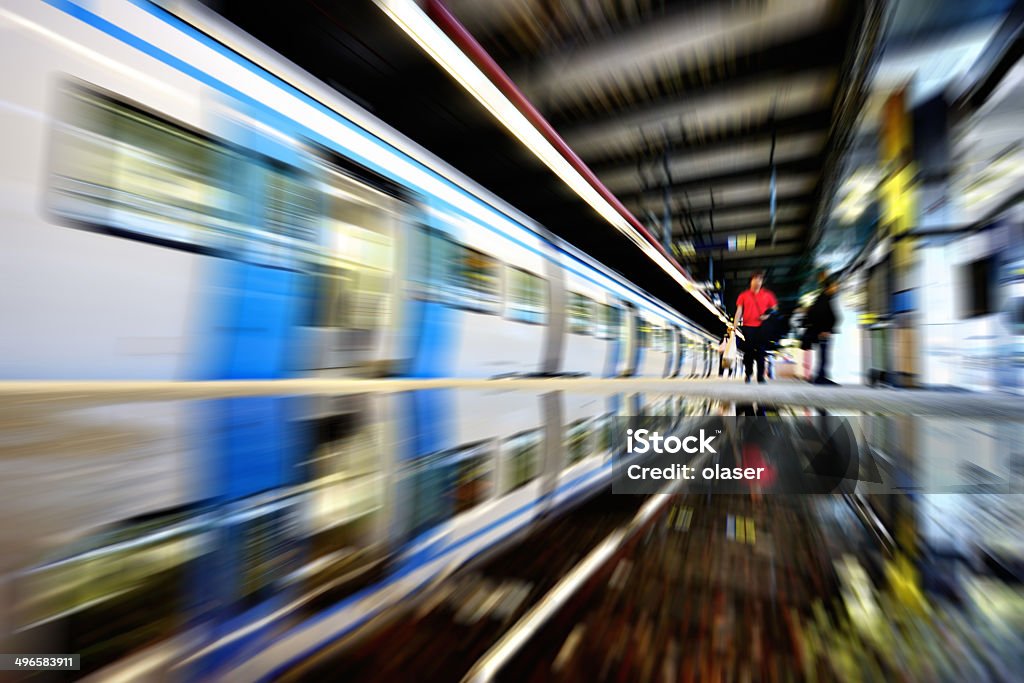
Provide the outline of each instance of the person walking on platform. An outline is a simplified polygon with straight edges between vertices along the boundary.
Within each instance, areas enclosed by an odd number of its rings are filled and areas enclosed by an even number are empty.
[[[825,278],[820,293],[805,315],[805,331],[801,346],[804,350],[808,350],[814,345],[818,345],[818,368],[812,383],[817,384],[831,385],[836,384],[829,376],[831,338],[838,323],[838,318],[833,301],[838,289],[838,278],[833,275]]]
[[[749,289],[742,292],[737,299],[736,324],[740,326],[745,339],[744,352],[745,382],[750,383],[755,363],[757,367],[757,383],[765,383],[765,348],[767,343],[761,325],[776,311],[778,304],[775,295],[769,290],[763,287],[764,281],[763,273],[758,271],[751,276]]]

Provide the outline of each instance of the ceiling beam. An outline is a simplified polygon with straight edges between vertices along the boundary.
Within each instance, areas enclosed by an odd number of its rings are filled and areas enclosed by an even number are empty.
[[[764,118],[736,128],[717,130],[716,134],[698,137],[692,136],[662,137],[651,140],[650,148],[642,147],[596,150],[588,156],[588,164],[598,175],[624,167],[635,168],[638,163],[661,153],[664,147],[670,148],[673,155],[691,152],[708,152],[731,147],[737,144],[753,144],[770,140],[774,132],[779,138],[814,131],[828,130],[832,114],[830,106],[823,106],[816,109],[784,117]]]
[[[713,210],[717,213],[763,208],[768,206],[770,193],[767,183],[763,187],[746,183],[735,186],[716,186],[713,191],[714,203],[709,192],[689,192],[672,195],[670,199],[674,210],[678,214],[688,214],[692,216],[704,215]],[[778,206],[810,205],[815,183],[808,181],[797,183],[779,183],[777,201]],[[628,209],[636,215],[646,215],[648,210],[660,216],[663,211],[664,203],[654,198],[647,199],[622,197]],[[789,189],[790,185],[796,189]]]
[[[659,102],[599,120],[588,116],[585,123],[559,126],[559,133],[576,152],[585,158],[606,148],[630,147],[644,149],[651,141],[679,137],[687,138],[714,135],[720,129],[732,129],[745,125],[758,125],[775,117],[788,117],[827,106],[833,95],[836,79],[834,69],[812,71],[785,75],[772,79],[760,79],[713,92],[671,97]]]
[[[770,228],[761,223],[758,227],[740,230],[730,229],[717,229],[713,232],[707,231],[701,231],[700,236],[725,238],[734,235],[746,235],[755,234],[759,245],[769,243],[771,237]],[[784,242],[794,240],[798,240],[806,234],[806,226],[798,224],[787,224],[776,227],[776,242]],[[693,238],[690,234],[676,230],[673,234],[673,239],[686,241]],[[698,242],[697,246],[707,249]]]
[[[763,180],[767,194],[772,168],[767,157],[744,164],[738,164],[714,172],[702,174],[693,174],[686,178],[674,178],[668,188],[672,194],[678,194],[684,191],[692,192],[698,188],[705,188],[705,196],[717,185],[735,183],[746,180],[751,181]],[[819,149],[815,154],[777,162],[775,168],[777,175],[777,184],[793,176],[811,175],[820,170],[823,160]],[[607,185],[616,194],[632,194],[642,199],[658,198],[663,200],[664,186],[664,179],[659,177],[658,182],[652,182],[645,186],[627,188],[623,183]]]
[[[754,210],[735,211],[707,214],[690,218],[699,230],[710,233],[744,233],[753,231],[766,226],[770,226],[771,220],[769,209],[765,207],[763,211]],[[778,207],[776,213],[777,225],[796,224],[805,225],[810,215],[808,206],[793,205]]]
[[[543,64],[531,66],[528,70],[512,70],[512,76],[531,100],[545,107],[552,107],[583,95],[595,85],[627,79],[638,73],[657,71],[669,63],[705,69],[719,62],[726,62],[747,54],[762,52],[772,46],[821,30],[829,17],[830,0],[811,0],[795,3],[784,0],[769,0],[763,2],[732,6],[709,4],[697,10],[681,11],[625,31],[609,32],[605,39],[544,54]]]
[[[600,177],[605,186],[617,193],[628,193],[660,186],[668,177],[675,183],[701,179],[728,171],[734,172],[738,175],[743,171],[758,173],[768,169],[773,158],[777,167],[802,160],[820,156],[826,141],[826,134],[812,132],[778,139],[774,147],[770,138],[756,143],[742,143],[708,152],[692,150],[682,154],[655,154],[643,162],[602,173]]]
[[[779,244],[775,246],[759,247],[748,252],[734,251],[725,251],[720,254],[719,258],[724,261],[732,263],[734,262],[747,260],[753,258],[760,260],[764,260],[787,256],[795,256],[799,254],[802,248],[799,243],[790,243],[788,244]],[[747,256],[752,253],[755,256]]]
[[[674,221],[691,221],[698,222],[702,225],[710,225],[709,216],[715,217],[719,212],[740,211],[749,211],[755,209],[762,209],[768,205],[768,195],[761,199],[739,202],[724,202],[720,204],[716,201],[714,212],[709,204],[696,207],[673,204],[671,215]],[[632,202],[627,202],[626,207],[636,216],[647,218],[652,214],[659,220],[664,217],[665,208],[652,202],[646,205],[642,205]],[[812,196],[809,192],[797,195],[785,195],[778,198],[778,207],[798,207],[803,211],[810,211]]]
[[[841,57],[837,49],[837,31],[822,31],[788,44],[776,46],[767,52],[759,53],[742,62],[730,60],[702,65],[682,72],[675,64],[664,65],[646,72],[637,72],[628,79],[595,83],[575,98],[557,105],[539,102],[547,117],[556,128],[568,127],[581,120],[603,123],[624,116],[697,97],[709,97],[766,82],[774,82],[816,72],[834,70]]]
[[[784,269],[788,270],[799,263],[799,254],[781,254],[774,256],[762,256],[750,258],[740,258],[722,262],[721,270],[725,278],[747,277],[754,272],[773,268],[773,275],[780,277],[786,277],[781,271]]]

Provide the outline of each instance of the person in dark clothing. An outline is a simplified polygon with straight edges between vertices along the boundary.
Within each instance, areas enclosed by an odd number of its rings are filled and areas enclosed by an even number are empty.
[[[805,325],[805,332],[801,347],[808,351],[815,343],[818,348],[818,367],[813,383],[818,384],[835,384],[829,376],[831,338],[834,333],[839,321],[835,308],[834,298],[838,290],[838,279],[834,276],[828,276],[824,281],[822,289],[817,298],[807,311],[804,321]]]
[[[757,381],[761,384],[765,383],[765,347],[768,342],[761,325],[776,312],[778,304],[775,295],[769,290],[763,287],[764,275],[760,272],[755,272],[750,279],[750,287],[739,295],[737,302],[736,322],[741,328],[745,341],[744,356],[745,378],[746,383],[750,383],[755,364],[757,369]]]

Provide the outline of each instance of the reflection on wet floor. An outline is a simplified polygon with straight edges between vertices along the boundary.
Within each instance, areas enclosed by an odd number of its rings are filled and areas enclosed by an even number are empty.
[[[909,560],[885,561],[880,583],[872,581],[848,539],[835,537],[842,530],[825,510],[838,504],[835,497],[692,495],[679,497],[656,526],[535,638],[501,674],[498,680],[611,681],[791,681],[967,680],[1012,681],[1023,659],[1020,627],[1024,625],[1024,595],[993,580],[973,578],[966,582],[959,605],[915,590]]]
[[[444,585],[401,610],[392,624],[376,628],[338,655],[326,652],[289,673],[286,680],[319,681],[340,676],[350,680],[459,680],[488,649],[601,541],[636,513],[645,498],[638,496],[619,496],[603,494],[562,517],[537,526],[530,535],[512,547],[455,576]]]
[[[1016,680],[1010,673],[1024,664],[1020,544],[1024,503],[1009,493],[1019,480],[1013,448],[1017,426],[992,426],[980,421],[833,415],[783,406],[742,404],[715,411],[723,433],[718,452],[700,466],[765,468],[767,475],[758,481],[721,481],[683,489],[640,537],[630,543],[531,638],[500,673],[503,680],[736,680]],[[603,494],[563,516],[532,526],[528,534],[394,610],[355,637],[287,672],[289,680],[316,680],[343,673],[355,679],[397,680],[421,674],[433,680],[459,680],[604,539],[628,522],[646,500],[645,496]],[[186,563],[210,551],[187,509],[186,517],[135,521],[130,533],[88,539],[98,550],[129,539],[132,543],[87,567],[84,559],[67,564],[61,590],[24,592],[39,598],[26,606],[25,622],[64,625],[63,611],[71,609],[94,668],[183,628]],[[385,575],[385,566],[360,557],[293,584],[311,596],[242,651],[253,652]],[[80,471],[69,453],[64,476],[78,470],[82,487],[115,471],[129,482],[163,460],[120,459],[104,440],[105,462],[91,456]],[[9,464],[23,463],[26,477],[50,476],[18,456],[18,429],[8,428],[3,448]],[[5,418],[40,436],[41,417],[24,414]],[[110,504],[146,494],[144,488],[111,491]],[[708,430],[708,416],[668,420],[681,433],[696,419]],[[956,494],[932,494],[913,483],[960,488]],[[52,504],[53,514],[66,515],[77,503],[72,498]],[[148,542],[180,522],[181,536]],[[28,501],[13,488],[3,505]],[[116,433],[119,423],[112,413],[103,428]],[[956,436],[969,430],[973,451]],[[45,581],[58,574],[46,570],[34,577]],[[63,427],[74,433],[74,413]]]

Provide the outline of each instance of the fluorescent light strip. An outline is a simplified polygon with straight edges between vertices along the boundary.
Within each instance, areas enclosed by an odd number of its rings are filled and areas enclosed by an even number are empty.
[[[452,40],[411,0],[375,0],[384,12],[428,54],[471,94],[502,124],[580,197],[611,225],[625,235],[697,300],[723,322],[728,322],[728,318],[660,251],[638,232],[564,157]]]

